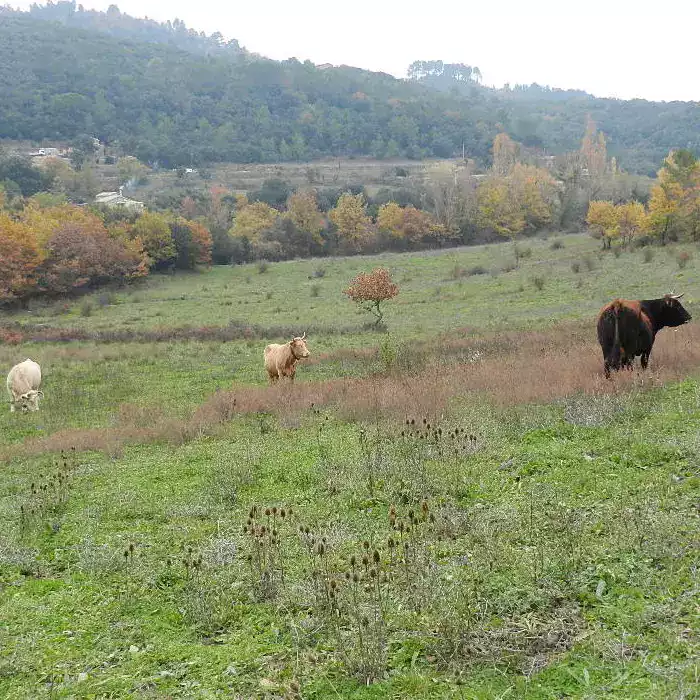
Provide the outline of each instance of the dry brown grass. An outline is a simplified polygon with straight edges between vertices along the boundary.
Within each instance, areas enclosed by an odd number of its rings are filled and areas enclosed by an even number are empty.
[[[128,405],[121,407],[114,427],[85,430],[63,430],[45,437],[28,440],[20,446],[8,446],[0,455],[3,459],[18,454],[30,455],[70,448],[118,453],[126,444],[161,441],[179,444],[198,436],[214,434],[238,414],[271,413],[288,425],[313,405],[335,408],[343,418],[359,420],[377,416],[415,415],[436,416],[448,409],[450,402],[457,397],[472,395],[500,406],[547,402],[581,393],[597,395],[624,393],[630,390],[660,386],[683,378],[700,367],[700,326],[692,325],[676,330],[664,330],[659,334],[648,371],[620,371],[610,380],[604,379],[600,349],[587,326],[566,325],[547,332],[510,333],[479,339],[440,339],[429,365],[415,374],[394,374],[361,378],[341,378],[320,382],[302,382],[272,386],[247,386],[215,392],[185,420],[169,417],[159,412]],[[454,360],[465,355],[470,358],[467,363]],[[335,360],[335,354],[323,359]]]

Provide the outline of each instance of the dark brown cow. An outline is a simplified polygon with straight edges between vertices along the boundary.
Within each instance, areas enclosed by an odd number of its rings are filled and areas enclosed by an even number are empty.
[[[656,334],[661,328],[681,326],[691,319],[691,315],[685,310],[679,300],[683,295],[667,295],[660,299],[635,301],[616,299],[603,307],[598,317],[597,328],[598,339],[603,352],[605,376],[610,378],[610,369],[631,368],[635,357],[641,356],[641,367],[646,369]]]

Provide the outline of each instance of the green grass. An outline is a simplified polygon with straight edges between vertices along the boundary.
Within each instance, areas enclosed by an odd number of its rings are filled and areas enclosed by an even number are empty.
[[[679,383],[610,394],[579,394],[542,406],[497,407],[481,396],[461,396],[440,420],[441,437],[414,438],[400,417],[347,421],[340,410],[294,405],[295,393],[279,390],[279,401],[290,405],[280,420],[268,414],[239,415],[208,435],[190,436],[181,444],[156,441],[103,452],[57,454],[20,455],[23,440],[64,430],[117,428],[127,416],[184,419],[218,389],[262,385],[261,349],[272,338],[234,342],[44,343],[0,347],[4,366],[30,355],[42,363],[46,398],[38,415],[0,414],[0,444],[17,452],[0,469],[0,698],[296,697],[313,698],[555,698],[691,698],[700,693],[697,545],[700,535],[697,506],[700,489],[700,384],[695,373]],[[557,251],[541,240],[526,243],[533,251],[514,272],[451,279],[454,266],[500,268],[513,254],[508,245],[438,253],[279,263],[260,276],[254,266],[158,279],[83,318],[78,300],[67,314],[54,315],[50,306],[11,316],[14,322],[91,329],[225,325],[231,318],[261,326],[346,327],[345,334],[319,334],[310,340],[311,351],[329,358],[298,369],[299,383],[368,374],[380,367],[375,360],[343,359],[338,349],[376,347],[382,338],[360,329],[361,319],[340,292],[353,273],[381,264],[390,268],[402,291],[386,314],[391,333],[406,342],[522,328],[538,329],[590,318],[611,296],[647,297],[684,289],[691,311],[699,290],[692,262],[681,272],[675,263],[676,248],[656,251],[653,263],[644,263],[641,252],[598,257],[595,241],[571,235]],[[294,508],[292,523],[278,521],[280,547],[242,532],[252,506]],[[379,602],[368,570],[355,598],[345,578],[350,554],[362,558],[364,541],[379,552]],[[419,515],[412,533],[404,535],[390,527],[391,506],[405,524],[410,510]],[[393,563],[388,537],[410,543],[407,564]],[[298,525],[307,525],[316,538],[315,553],[308,553]],[[338,616],[324,592],[332,579],[338,586]],[[571,271],[571,261],[594,258],[594,270]],[[258,546],[266,553],[265,567],[247,562]],[[59,472],[68,474],[64,485],[40,488]],[[323,279],[307,279],[319,265],[327,269]],[[406,398],[406,415],[423,421]],[[308,290],[314,282],[323,288],[315,299]],[[537,275],[546,280],[540,292],[531,280]]]
[[[398,297],[387,305],[387,323],[394,332],[414,338],[468,327],[472,332],[518,328],[542,328],[558,320],[591,318],[604,303],[617,295],[633,298],[659,297],[669,290],[684,290],[692,305],[700,290],[694,261],[681,271],[676,262],[679,246],[659,250],[653,264],[644,263],[642,250],[624,254],[619,258],[601,253],[598,243],[583,235],[562,237],[564,248],[551,250],[551,241],[536,239],[518,244],[533,251],[514,271],[501,272],[514,262],[512,246],[501,244],[410,254],[386,254],[370,257],[332,258],[271,264],[265,274],[259,274],[256,264],[215,268],[205,274],[184,274],[171,278],[154,276],[143,290],[116,294],[116,304],[100,308],[96,302],[91,317],[80,317],[80,301],[69,306],[68,314],[57,313],[57,304],[19,316],[22,322],[102,330],[183,326],[224,326],[235,320],[266,326],[291,326],[354,327],[371,319],[358,313],[342,293],[352,276],[376,266],[386,266],[401,289]],[[452,279],[452,270],[457,266],[468,270],[480,264],[492,274]],[[313,272],[321,267],[326,271],[323,278],[313,278]],[[541,292],[533,282],[536,276],[545,281]],[[570,268],[573,262],[581,262],[581,271],[576,273]],[[320,285],[318,298],[312,296],[312,286]],[[588,271],[586,259],[594,266]]]

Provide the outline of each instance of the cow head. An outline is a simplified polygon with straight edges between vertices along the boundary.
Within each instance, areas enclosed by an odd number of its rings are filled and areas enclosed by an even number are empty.
[[[307,347],[305,342],[306,336],[306,332],[300,337],[293,337],[289,343],[292,353],[297,360],[310,357],[310,352]]]
[[[20,395],[19,399],[14,403],[18,404],[22,412],[25,413],[29,411],[39,411],[38,399],[41,398],[43,399],[44,395],[42,391],[31,390]]]
[[[675,295],[671,294],[666,294],[663,299],[663,304],[660,311],[660,320],[663,326],[673,327],[682,325],[692,319],[691,315],[681,304],[680,299],[684,294]]]

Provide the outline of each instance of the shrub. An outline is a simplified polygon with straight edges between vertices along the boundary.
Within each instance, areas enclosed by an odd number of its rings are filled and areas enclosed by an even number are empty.
[[[488,270],[482,265],[476,265],[469,268],[465,268],[459,265],[455,265],[451,270],[449,275],[450,279],[457,280],[466,277],[487,274]]]
[[[319,267],[314,270],[312,274],[312,277],[317,278],[321,278],[325,277],[326,273],[326,268],[324,267]]]
[[[564,244],[561,240],[557,239],[556,239],[551,243],[550,248],[552,250],[558,250],[564,248]]]
[[[449,275],[450,279],[457,280],[467,275],[467,270],[463,267],[457,264],[456,263],[450,271]]]
[[[654,257],[654,253],[653,250],[649,248],[645,248],[643,251],[643,256],[642,256],[644,264],[645,263],[651,263]]]
[[[577,274],[580,272],[581,266],[580,262],[576,261],[575,261],[571,263],[571,268],[574,273]]]
[[[267,272],[269,268],[269,264],[268,262],[264,260],[260,260],[257,264],[257,269],[259,274],[263,274]]]
[[[390,273],[385,268],[377,268],[370,273],[361,273],[352,280],[348,288],[343,291],[348,297],[375,316],[375,326],[379,326],[383,319],[382,303],[396,296],[400,289],[391,279]]]
[[[619,258],[621,256],[622,252],[622,248],[618,246],[613,248],[613,253],[615,258]]]
[[[591,271],[595,269],[595,263],[594,259],[590,256],[586,256],[583,260],[585,266],[588,271]]]
[[[643,248],[653,244],[654,240],[651,236],[647,235],[637,235],[633,240],[632,244],[634,248]]]
[[[692,258],[692,254],[688,251],[681,251],[677,257],[677,262],[679,269],[684,269]]]
[[[99,295],[97,299],[99,306],[103,307],[111,305],[115,303],[115,296],[111,293],[107,292]]]
[[[516,250],[516,259],[526,259],[531,258],[533,253],[532,248],[528,247],[523,248],[517,247]]]
[[[545,285],[545,281],[544,277],[540,276],[535,276],[532,280],[533,284],[538,291],[542,291]]]
[[[320,293],[321,288],[321,284],[316,283],[311,286],[311,296],[314,297],[318,297]]]
[[[80,307],[80,315],[83,317],[91,317],[93,310],[93,305],[91,301],[86,299],[82,303]]]

